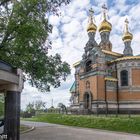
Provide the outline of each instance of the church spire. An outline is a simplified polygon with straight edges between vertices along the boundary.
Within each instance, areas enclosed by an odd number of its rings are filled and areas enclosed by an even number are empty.
[[[123,42],[124,40],[125,48],[123,52],[125,56],[132,56],[133,55],[133,51],[131,47],[131,42],[133,38],[133,36],[129,31],[128,25],[129,23],[128,19],[126,17],[125,24],[125,28],[124,33],[122,38]]]
[[[129,41],[131,41],[133,39],[133,35],[129,32],[128,26],[129,22],[127,18],[126,17],[125,24],[125,28],[124,33],[122,39],[124,42]]]
[[[102,6],[103,12],[103,20],[100,25],[99,28],[99,32],[101,33],[102,32],[106,32],[104,31],[109,32],[113,29],[112,28],[111,22],[110,24],[107,20],[107,10],[108,10],[106,5],[105,4]]]
[[[108,10],[105,4],[102,6],[103,12],[103,19],[106,20],[107,18],[107,10]]]
[[[89,22],[92,23],[93,23],[93,16],[94,12],[92,8],[90,9],[89,10]]]
[[[89,39],[87,43],[86,44],[85,48],[83,49],[85,49],[85,53],[84,53],[83,57],[85,60],[88,56],[88,55],[92,53],[92,51],[91,51],[94,47],[98,47],[98,45],[96,41],[95,40],[95,36],[97,28],[97,27],[94,23],[94,17],[93,16],[94,12],[92,8],[89,10],[89,14],[88,25],[87,30]]]
[[[112,26],[110,22],[107,21],[107,6],[105,4],[102,6],[103,12],[103,20],[100,25],[99,28],[100,35],[101,37],[101,41],[99,45],[100,45],[101,49],[109,51],[112,51],[112,45],[109,39],[111,30],[112,30]]]
[[[98,27],[94,24],[93,19],[94,17],[93,16],[94,12],[92,8],[89,10],[89,19],[88,23],[87,32],[96,32],[97,28]]]
[[[126,17],[125,24],[125,32],[128,32],[128,26],[129,22],[127,18]]]

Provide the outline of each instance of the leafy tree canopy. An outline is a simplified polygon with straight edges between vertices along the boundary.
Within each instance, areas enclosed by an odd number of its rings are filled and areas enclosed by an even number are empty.
[[[35,110],[34,107],[34,102],[30,103],[26,106],[26,111],[29,113],[33,112]]]
[[[36,112],[37,111],[43,111],[45,108],[46,103],[41,100],[37,100],[34,104]]]
[[[25,110],[28,112],[37,111],[43,111],[45,108],[46,102],[41,101],[43,100],[38,100],[36,101],[35,101],[31,103],[30,103],[27,105]]]
[[[48,48],[51,44],[49,41],[49,46],[46,41],[48,38],[49,32],[50,34],[52,30],[52,26],[48,22],[48,14],[52,13],[57,15],[59,7],[64,4],[68,4],[70,0],[1,0],[0,3],[0,59],[8,62],[14,66],[22,69],[27,75],[29,82],[34,86],[35,86],[42,91],[49,91],[51,85],[55,87],[60,86],[60,81],[65,79],[70,72],[70,66],[65,62],[61,62],[61,57],[58,53],[54,56],[48,56]]]

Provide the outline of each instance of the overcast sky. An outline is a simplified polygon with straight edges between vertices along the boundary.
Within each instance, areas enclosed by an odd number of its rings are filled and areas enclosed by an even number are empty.
[[[124,21],[127,17],[129,21],[129,31],[133,34],[132,47],[135,56],[136,55],[140,54],[140,0],[73,0],[69,5],[61,7],[60,11],[62,16],[58,16],[50,15],[49,17],[49,21],[53,26],[53,31],[49,38],[53,41],[53,46],[49,53],[52,54],[58,53],[62,56],[62,60],[67,62],[71,65],[72,73],[68,78],[64,83],[63,81],[61,87],[56,89],[52,89],[50,93],[40,93],[37,89],[32,87],[25,83],[24,89],[22,93],[21,100],[21,107],[24,109],[26,105],[30,102],[37,100],[41,100],[46,102],[47,107],[50,107],[52,103],[52,98],[53,100],[54,106],[57,106],[60,102],[66,104],[64,105],[69,105],[69,101],[70,95],[69,90],[71,86],[74,81],[74,70],[72,64],[80,60],[84,50],[83,48],[88,40],[87,31],[86,31],[88,20],[88,12],[89,8],[93,8],[95,12],[95,23],[98,28],[102,20],[102,4],[106,4],[108,8],[108,16],[109,20],[112,25],[112,29],[110,37],[110,41],[112,42],[113,46],[113,51],[123,53],[124,45],[122,40],[122,36],[124,28]],[[97,30],[96,36],[96,40],[98,44],[100,41],[100,37],[98,31]]]

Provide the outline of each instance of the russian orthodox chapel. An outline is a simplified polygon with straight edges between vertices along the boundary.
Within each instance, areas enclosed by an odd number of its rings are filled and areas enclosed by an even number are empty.
[[[93,9],[89,10],[89,18],[87,30],[88,35],[89,39],[84,48],[84,53],[82,57],[82,60],[74,64],[75,72],[75,81],[70,89],[71,95],[71,109],[75,110],[80,113],[90,112],[93,113],[140,113],[140,56],[134,56],[133,51],[131,46],[131,42],[133,38],[133,36],[130,32],[128,27],[129,23],[127,19],[125,21],[125,29],[123,34],[122,39],[124,43],[124,49],[122,54],[112,51],[112,44],[110,40],[110,33],[112,29],[112,25],[107,18],[107,9],[105,5],[101,8],[103,8],[103,19],[98,29],[100,34],[101,40],[99,44],[96,42],[95,38],[97,27],[94,22],[93,18]]]

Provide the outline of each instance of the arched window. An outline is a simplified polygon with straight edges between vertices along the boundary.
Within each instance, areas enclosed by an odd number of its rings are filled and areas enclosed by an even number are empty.
[[[91,63],[92,65],[92,61],[90,59],[86,64],[86,72],[87,72],[91,71],[92,67]]]
[[[121,86],[128,86],[128,71],[126,70],[122,70],[124,71],[121,71],[120,75],[121,79]]]

